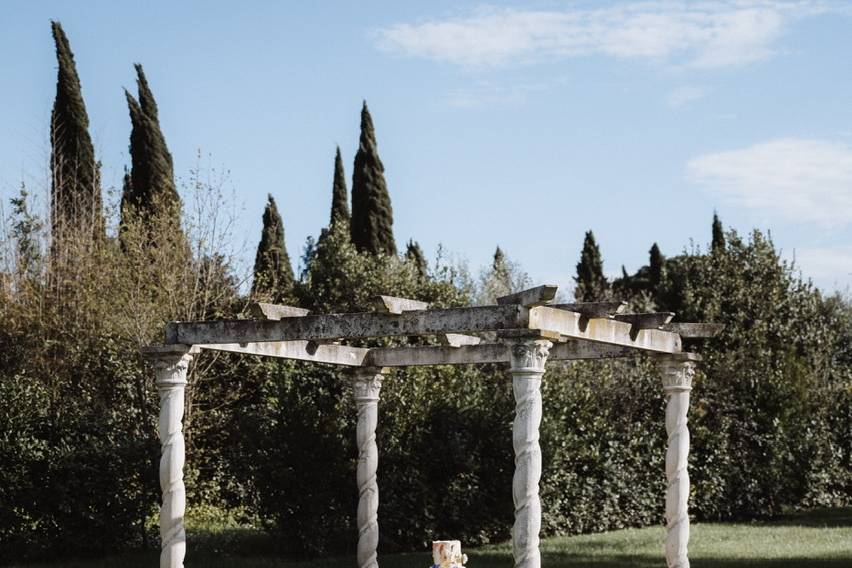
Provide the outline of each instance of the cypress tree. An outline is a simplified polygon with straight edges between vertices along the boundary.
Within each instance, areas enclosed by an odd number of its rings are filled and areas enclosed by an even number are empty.
[[[252,289],[252,296],[266,298],[276,301],[280,301],[291,296],[294,282],[294,276],[285,244],[283,221],[279,213],[273,197],[269,195],[262,219],[263,223],[261,238],[257,251],[254,267],[254,275]]]
[[[712,231],[711,252],[716,253],[724,251],[725,247],[725,239],[723,226],[716,212],[714,211],[712,226]]]
[[[396,248],[392,226],[392,208],[384,176],[384,168],[378,154],[375,133],[372,119],[365,100],[361,114],[361,130],[359,148],[355,157],[353,169],[351,234],[352,240],[359,252],[367,252],[373,254],[396,255]]]
[[[348,202],[348,192],[346,184],[344,168],[339,147],[337,147],[335,159],[335,167],[334,171],[332,199],[331,216],[330,222],[332,225],[339,221],[350,222],[350,216]]]
[[[649,252],[649,269],[650,283],[652,290],[655,290],[659,285],[662,279],[662,275],[664,267],[664,258],[656,242],[652,246]]]
[[[421,278],[425,278],[428,273],[428,264],[419,243],[418,243],[412,239],[408,241],[406,251],[406,258],[414,264],[418,274]]]
[[[136,64],[139,101],[125,90],[132,126],[130,141],[130,150],[132,165],[129,180],[126,180],[122,197],[122,225],[129,221],[128,215],[135,214],[143,223],[155,218],[164,225],[163,229],[174,235],[183,235],[180,227],[181,201],[175,185],[173,161],[159,125],[157,106],[148,84],[141,65]]]
[[[509,271],[505,254],[499,246],[497,246],[494,253],[492,263],[492,272],[495,278],[501,282],[506,283],[508,288]]]
[[[586,232],[580,260],[576,267],[577,271],[575,292],[575,296],[578,301],[587,302],[601,300],[606,296],[608,285],[603,273],[603,266],[601,254],[591,229]]]
[[[51,21],[52,33],[55,43],[58,66],[56,94],[51,119],[51,217],[54,242],[58,243],[70,230],[90,230],[92,237],[104,236],[104,226],[100,180],[100,163],[96,161],[93,145],[88,131],[89,121],[82,94],[73,54],[68,40],[59,22]]]

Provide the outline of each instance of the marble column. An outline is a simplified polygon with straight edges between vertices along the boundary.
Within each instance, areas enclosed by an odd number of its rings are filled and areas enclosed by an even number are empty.
[[[378,452],[376,441],[376,431],[378,416],[378,404],[383,375],[381,369],[375,368],[356,369],[353,381],[353,392],[357,410],[356,442],[358,449],[357,481],[359,496],[357,515],[358,536],[357,559],[359,568],[378,568],[377,551],[379,532],[377,515],[379,499],[377,480]]]
[[[513,427],[513,445],[515,456],[515,470],[513,480],[513,498],[515,509],[515,520],[512,530],[512,541],[515,568],[540,568],[539,536],[541,525],[541,504],[539,496],[539,484],[542,468],[542,460],[539,442],[539,429],[542,418],[541,382],[545,369],[545,365],[552,343],[544,339],[526,338],[507,342],[510,348],[510,369],[516,406]]]
[[[665,424],[667,434],[666,471],[667,482],[665,511],[667,524],[666,545],[666,555],[668,568],[689,568],[688,547],[690,524],[688,513],[688,501],[690,489],[690,482],[688,472],[688,457],[690,446],[690,438],[687,423],[687,415],[695,367],[694,361],[686,357],[674,355],[661,360],[660,367],[664,391],[667,398]]]
[[[161,455],[159,473],[162,496],[162,502],[159,519],[161,543],[160,568],[183,568],[186,546],[184,518],[186,504],[183,471],[185,460],[185,450],[182,423],[184,412],[184,395],[188,366],[192,358],[188,347],[180,345],[149,347],[142,350],[143,354],[154,368],[160,401],[159,436],[161,443]]]

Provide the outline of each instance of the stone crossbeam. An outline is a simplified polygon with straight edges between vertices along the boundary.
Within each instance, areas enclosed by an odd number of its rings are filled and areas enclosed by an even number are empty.
[[[548,307],[576,312],[588,318],[602,318],[621,313],[627,307],[627,303],[622,301],[604,301],[600,302],[584,302],[576,303],[554,304]]]
[[[568,339],[578,339],[660,353],[676,353],[681,351],[680,337],[677,333],[656,329],[633,330],[634,325],[609,318],[588,318],[580,312],[545,306],[526,308],[520,305],[489,306],[415,311],[398,314],[370,313],[311,315],[299,317],[286,317],[279,320],[226,320],[195,322],[174,322],[167,325],[166,344],[205,345],[238,344],[270,342],[313,341],[315,345],[332,340],[346,340],[383,337],[454,334],[489,331],[532,330],[547,336]]]
[[[663,353],[676,353],[681,351],[681,339],[676,333],[655,329],[644,329],[631,334],[633,326],[629,323],[622,322],[607,318],[592,318],[582,321],[584,317],[581,313],[550,307],[541,306],[529,309],[528,328],[542,330],[551,333],[556,333],[571,339],[581,339],[615,345],[625,346],[647,351]]]
[[[508,363],[510,359],[509,347],[504,343],[490,343],[475,346],[449,347],[438,346],[373,348],[368,355],[364,364],[370,366],[387,367],[422,366],[496,363]],[[570,341],[565,343],[555,344],[550,353],[549,360],[572,360],[629,357],[639,354],[637,351],[628,347],[608,345],[583,341]]]
[[[384,295],[379,295],[375,301],[376,311],[386,313],[395,314],[399,315],[405,312],[426,310],[430,305],[426,302],[405,298],[395,297]]]
[[[200,349],[314,362],[355,367],[388,367],[454,365],[510,362],[510,355],[505,343],[492,343],[476,345],[391,347],[372,349],[333,344],[317,346],[314,353],[309,341],[286,341],[239,344],[217,344],[195,345]],[[631,357],[637,355],[638,351],[629,347],[608,345],[586,341],[570,341],[553,345],[550,360],[569,360]]]
[[[554,285],[542,285],[495,299],[498,305],[518,304],[526,307],[530,307],[547,304],[553,301],[556,295],[558,287]]]
[[[275,321],[239,320],[225,320],[190,322],[171,322],[166,329],[166,343],[189,345],[299,340],[356,339],[380,337],[434,335],[449,333],[464,333],[524,328],[527,324],[525,309],[517,305],[506,305],[412,311],[395,314],[367,312],[363,313],[312,315],[301,317],[288,317]]]
[[[291,306],[259,302],[249,305],[249,311],[252,316],[257,319],[272,320],[279,320],[285,317],[300,317],[308,315],[311,312],[307,309]]]
[[[296,340],[292,341],[262,342],[240,344],[236,343],[224,344],[202,344],[194,346],[205,350],[237,353],[279,358],[349,366],[362,366],[370,349],[333,344],[313,345],[311,341]]]

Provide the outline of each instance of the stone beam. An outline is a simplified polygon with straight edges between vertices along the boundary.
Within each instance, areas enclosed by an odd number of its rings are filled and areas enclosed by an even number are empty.
[[[550,303],[555,298],[558,287],[555,285],[542,285],[539,286],[497,298],[497,304],[502,305],[517,304],[526,307],[531,307]]]
[[[200,349],[289,359],[349,366],[361,366],[368,354],[368,349],[334,344],[312,345],[311,341],[296,340],[291,341],[264,342],[239,344],[235,343],[227,344],[202,344],[194,346]]]
[[[442,345],[450,347],[458,347],[472,345],[478,345],[482,342],[480,337],[461,334],[450,333],[446,334],[443,334],[438,337]]]
[[[617,314],[613,316],[614,320],[631,324],[631,338],[635,338],[639,331],[645,329],[659,329],[663,325],[669,323],[675,314],[672,312],[661,312],[657,313],[637,313]]]
[[[377,311],[385,313],[395,314],[399,315],[405,312],[414,311],[426,310],[430,305],[426,302],[410,299],[381,295],[376,298],[375,306]]]
[[[604,301],[602,302],[587,302],[573,303],[555,304],[548,306],[553,308],[577,312],[588,318],[601,318],[620,313],[626,308],[627,303],[620,301]]]
[[[675,314],[672,312],[656,312],[652,313],[627,313],[617,314],[613,316],[614,320],[631,324],[636,329],[658,329],[662,326],[669,323]]]
[[[541,306],[529,309],[529,328],[553,332],[570,339],[579,339],[634,348],[646,351],[662,353],[677,353],[681,351],[681,337],[675,333],[654,329],[645,329],[631,335],[632,324],[606,318],[592,318],[582,322],[583,316],[579,313],[551,307]]]
[[[509,347],[502,343],[491,343],[472,346],[448,347],[439,346],[372,348],[363,365],[381,367],[427,366],[495,363],[506,363],[510,361]],[[550,351],[550,360],[598,359],[631,357],[641,354],[638,350],[628,347],[610,345],[585,341],[569,341],[564,343],[555,344]]]
[[[309,310],[302,308],[291,306],[259,302],[256,302],[249,305],[249,312],[254,318],[268,320],[279,320],[286,317],[301,317],[309,314]]]
[[[506,330],[527,327],[528,320],[526,310],[517,305],[441,309],[407,312],[399,314],[366,313],[311,315],[300,317],[286,317],[276,321],[240,320],[225,320],[169,323],[166,328],[166,343],[196,345],[302,340],[345,339],[367,338],[389,336],[410,336]]]

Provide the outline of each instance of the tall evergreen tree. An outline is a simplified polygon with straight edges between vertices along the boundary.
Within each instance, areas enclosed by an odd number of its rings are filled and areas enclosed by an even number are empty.
[[[70,231],[86,230],[94,237],[104,236],[104,226],[100,180],[100,164],[96,161],[93,145],[88,131],[89,121],[82,94],[73,54],[68,40],[59,22],[51,21],[52,32],[55,43],[58,66],[56,95],[51,117],[51,219],[55,245]]]
[[[577,271],[575,292],[575,296],[578,301],[588,302],[602,300],[607,294],[608,284],[603,272],[603,264],[601,254],[592,231],[590,230],[586,232],[580,260],[576,267]]]
[[[346,184],[344,168],[339,147],[337,147],[335,158],[335,164],[333,184],[331,215],[330,223],[334,224],[339,221],[350,222],[350,215],[348,203],[348,192]]]
[[[355,158],[353,168],[351,237],[358,251],[376,254],[396,255],[396,248],[392,227],[393,219],[391,203],[384,176],[384,168],[378,154],[375,133],[372,119],[365,100],[361,114],[361,130],[359,148]]]
[[[651,288],[654,290],[658,287],[661,281],[664,268],[664,262],[665,260],[656,242],[652,246],[649,252],[649,276]]]
[[[428,264],[424,254],[419,244],[412,239],[408,241],[406,251],[406,258],[414,264],[418,274],[421,278],[425,278],[428,273]]]
[[[499,281],[506,284],[507,289],[509,286],[509,266],[505,254],[499,246],[497,246],[494,253],[492,263],[492,269],[493,277]]]
[[[125,183],[122,198],[122,224],[129,221],[128,215],[137,215],[144,222],[156,218],[165,225],[162,229],[182,238],[182,232],[180,227],[181,203],[175,184],[173,161],[167,146],[159,124],[157,106],[141,65],[136,64],[139,101],[125,90],[132,126],[130,141],[130,150],[132,165],[129,179],[125,179]]]
[[[283,222],[273,198],[270,194],[263,215],[263,228],[255,259],[252,292],[253,296],[279,301],[292,295],[294,277],[288,253],[286,249]]]
[[[712,232],[711,251],[715,253],[724,251],[725,247],[725,239],[723,226],[716,212],[714,211],[712,227]]]

